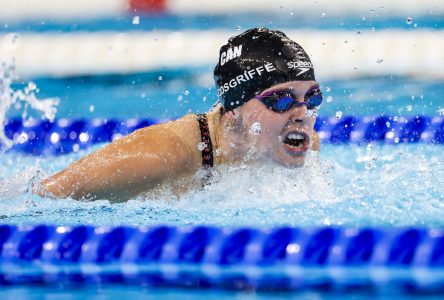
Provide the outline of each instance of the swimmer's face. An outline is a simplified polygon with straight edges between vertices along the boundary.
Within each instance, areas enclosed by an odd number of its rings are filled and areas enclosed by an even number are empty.
[[[270,160],[282,165],[290,168],[299,167],[303,165],[305,161],[305,155],[311,146],[316,116],[316,109],[308,110],[306,105],[298,106],[294,106],[287,111],[281,112],[276,112],[268,108],[259,99],[252,99],[239,108],[239,115],[241,116],[242,130],[251,152],[260,159]],[[289,91],[298,102],[305,101],[306,94],[319,87],[318,83],[314,81],[292,81],[285,83],[276,85],[265,90],[260,93],[262,95],[276,91]]]

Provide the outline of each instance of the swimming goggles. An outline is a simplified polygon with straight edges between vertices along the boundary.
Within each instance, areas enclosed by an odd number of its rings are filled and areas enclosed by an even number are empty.
[[[317,107],[321,104],[323,99],[321,91],[317,88],[309,91],[305,96],[303,101],[297,101],[294,97],[290,91],[273,91],[267,92],[262,95],[256,95],[255,98],[259,100],[268,108],[276,112],[285,112],[289,110],[293,107],[300,107],[305,105],[308,110],[312,110]]]

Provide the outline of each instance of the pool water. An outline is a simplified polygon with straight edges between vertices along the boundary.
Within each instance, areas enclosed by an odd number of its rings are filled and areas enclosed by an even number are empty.
[[[57,108],[57,118],[115,118],[119,119],[136,118],[175,118],[190,112],[196,113],[205,112],[213,105],[217,98],[214,87],[214,82],[208,70],[198,70],[184,69],[129,75],[115,75],[88,77],[80,77],[63,79],[53,78],[38,78],[34,80],[40,91],[37,95],[41,98],[52,97],[60,97],[60,103]],[[352,80],[320,80],[321,87],[325,100],[318,114],[325,116],[334,116],[339,110],[345,115],[370,115],[409,116],[422,115],[435,116],[443,113],[444,106],[443,102],[444,86],[443,82],[437,79],[423,80],[404,77],[382,76],[380,77],[357,78]],[[23,111],[22,107],[9,110],[9,117],[20,116]],[[13,86],[18,90],[29,83],[25,80],[22,84],[19,83]]]
[[[444,152],[441,145],[423,144],[386,145],[374,143],[362,145],[322,145],[320,154],[309,153],[306,166],[292,171],[273,165],[256,167],[245,165],[235,167],[223,166],[215,168],[211,183],[203,188],[192,189],[178,198],[167,186],[124,203],[113,204],[105,200],[90,202],[44,199],[26,192],[29,184],[64,168],[70,163],[104,145],[57,157],[38,157],[9,152],[0,156],[0,222],[16,224],[41,223],[111,225],[150,225],[165,223],[177,225],[194,224],[208,224],[224,226],[270,226],[283,224],[297,226],[337,225],[356,226],[376,225],[391,226],[417,225],[441,227],[444,223],[444,187],[441,182],[444,177]],[[163,74],[162,80],[156,79],[158,74],[140,76],[137,81],[131,76],[93,78],[43,79],[35,81],[40,90],[39,97],[61,97],[56,118],[115,118],[122,119],[138,117],[175,118],[190,112],[204,112],[214,103],[215,96],[211,81],[202,79],[196,74],[187,80],[189,73]],[[442,97],[444,86],[440,81],[422,81],[404,78],[376,78],[321,82],[325,100],[318,114],[333,117],[339,110],[345,115],[421,115],[436,116],[442,114]],[[10,109],[9,116],[16,116],[24,111],[21,106]]]
[[[388,145],[374,143],[361,145],[322,145],[320,154],[309,153],[306,165],[302,169],[288,170],[275,165],[224,167],[215,168],[211,184],[188,191],[179,197],[171,192],[168,186],[123,203],[111,203],[106,200],[90,202],[42,198],[26,192],[30,185],[38,180],[64,168],[70,163],[103,145],[57,157],[38,157],[9,152],[0,155],[0,224],[55,224],[128,225],[145,226],[162,224],[272,227],[286,225],[307,227],[328,225],[353,227],[370,226],[397,227],[401,226],[440,227],[444,226],[444,153],[441,145],[415,143],[411,144]],[[212,79],[207,76],[208,70],[178,70],[122,76],[104,76],[60,79],[52,78],[38,78],[34,80],[40,90],[38,97],[61,97],[56,118],[176,118],[190,112],[195,113],[207,111],[215,101]],[[367,115],[410,116],[420,115],[435,116],[443,114],[442,97],[444,86],[440,80],[423,80],[388,76],[321,82],[326,101],[318,113],[323,116],[348,115],[362,116]],[[104,285],[97,283],[89,287],[74,287],[61,284],[55,286],[41,287],[20,286],[1,289],[0,294],[1,299],[29,297],[65,299],[143,297],[174,299],[185,297],[191,299],[205,297],[251,299],[286,298],[309,299],[346,297],[341,293],[306,292],[281,294],[261,294],[242,292],[169,289],[165,290],[138,286]],[[372,298],[398,296],[395,291],[375,292],[371,294],[348,293],[349,298]],[[10,110],[8,117],[21,116],[24,107],[16,107]],[[31,117],[39,118],[41,114],[30,112]]]
[[[163,223],[175,225],[202,224],[225,226],[240,226],[247,225],[264,227],[278,225],[307,226],[333,225],[358,226],[405,226],[410,225],[436,227],[444,225],[444,187],[441,182],[444,175],[444,153],[440,145],[415,144],[414,145],[369,145],[365,146],[335,145],[323,145],[320,156],[310,152],[305,168],[289,170],[273,165],[254,167],[247,166],[233,167],[224,166],[216,168],[211,185],[191,190],[179,197],[173,194],[167,186],[150,194],[143,195],[124,203],[113,204],[105,200],[90,202],[44,199],[26,192],[29,182],[36,176],[44,177],[65,167],[68,163],[85,155],[82,151],[63,156],[38,158],[8,153],[0,158],[0,175],[2,179],[0,194],[0,223],[25,224],[33,223],[111,225],[153,225]]]
[[[415,295],[409,296],[391,292],[380,294],[375,292],[369,294],[349,292],[347,294],[341,293],[321,293],[313,291],[274,293],[265,293],[259,294],[253,291],[247,292],[235,292],[219,290],[198,290],[176,289],[154,289],[141,287],[127,286],[123,289],[119,286],[105,285],[98,288],[94,287],[71,288],[61,287],[50,288],[46,287],[39,287],[33,288],[31,293],[29,288],[21,287],[7,288],[0,290],[0,297],[5,300],[11,300],[22,299],[26,297],[29,299],[61,299],[65,300],[90,299],[98,300],[105,299],[121,299],[125,298],[144,299],[163,299],[167,300],[186,299],[206,299],[210,300],[217,299],[257,300],[268,299],[298,299],[302,300],[325,299],[353,299],[357,300],[372,299],[388,299],[388,297],[401,297],[405,300],[416,299],[424,299],[424,295]],[[441,299],[440,296],[427,295],[427,299]]]

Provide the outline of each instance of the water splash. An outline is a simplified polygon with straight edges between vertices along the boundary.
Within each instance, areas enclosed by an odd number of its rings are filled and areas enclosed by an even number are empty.
[[[45,118],[53,122],[59,102],[59,98],[51,98],[39,99],[36,97],[37,87],[34,82],[29,82],[25,88],[21,90],[14,90],[11,86],[14,81],[18,79],[16,72],[14,63],[10,64],[2,63],[0,66],[0,142],[9,150],[15,143],[6,136],[4,129],[6,122],[6,115],[10,108],[23,102],[25,103],[22,118],[26,119],[27,115],[27,110],[29,107],[35,110],[42,112]]]
[[[36,158],[8,153],[0,157],[0,181],[0,198],[0,223],[23,224],[51,223],[55,224],[140,225],[170,224],[175,225],[203,224],[223,226],[247,226],[265,227],[281,225],[302,226],[338,225],[351,226],[444,226],[444,187],[442,180],[444,173],[444,154],[440,145],[402,144],[397,146],[379,145],[365,147],[322,145],[321,157],[309,155],[305,167],[292,170],[283,169],[276,165],[248,166],[222,166],[206,186],[184,193],[179,199],[165,189],[122,203],[111,204],[107,201],[84,202],[80,201],[47,199],[24,192],[17,194],[18,190],[26,190],[28,180],[35,176],[35,168],[41,169],[43,177],[65,167],[71,162],[84,156],[86,152],[57,157],[41,157],[39,166],[33,166]],[[371,169],[365,168],[368,162],[374,163]]]

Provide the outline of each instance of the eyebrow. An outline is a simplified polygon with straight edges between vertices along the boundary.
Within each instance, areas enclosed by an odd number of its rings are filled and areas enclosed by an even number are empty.
[[[296,99],[297,97],[297,96],[292,89],[284,88],[276,88],[278,89],[273,89],[266,92],[261,95],[262,96],[267,96],[273,93],[280,92],[285,92],[289,93],[292,97]],[[320,88],[319,84],[316,84],[312,86],[305,92],[304,97],[308,95],[312,91],[317,89],[320,90]]]
[[[320,88],[319,84],[317,84],[313,85],[313,86],[309,88],[305,94],[306,95],[314,90],[320,90]]]

